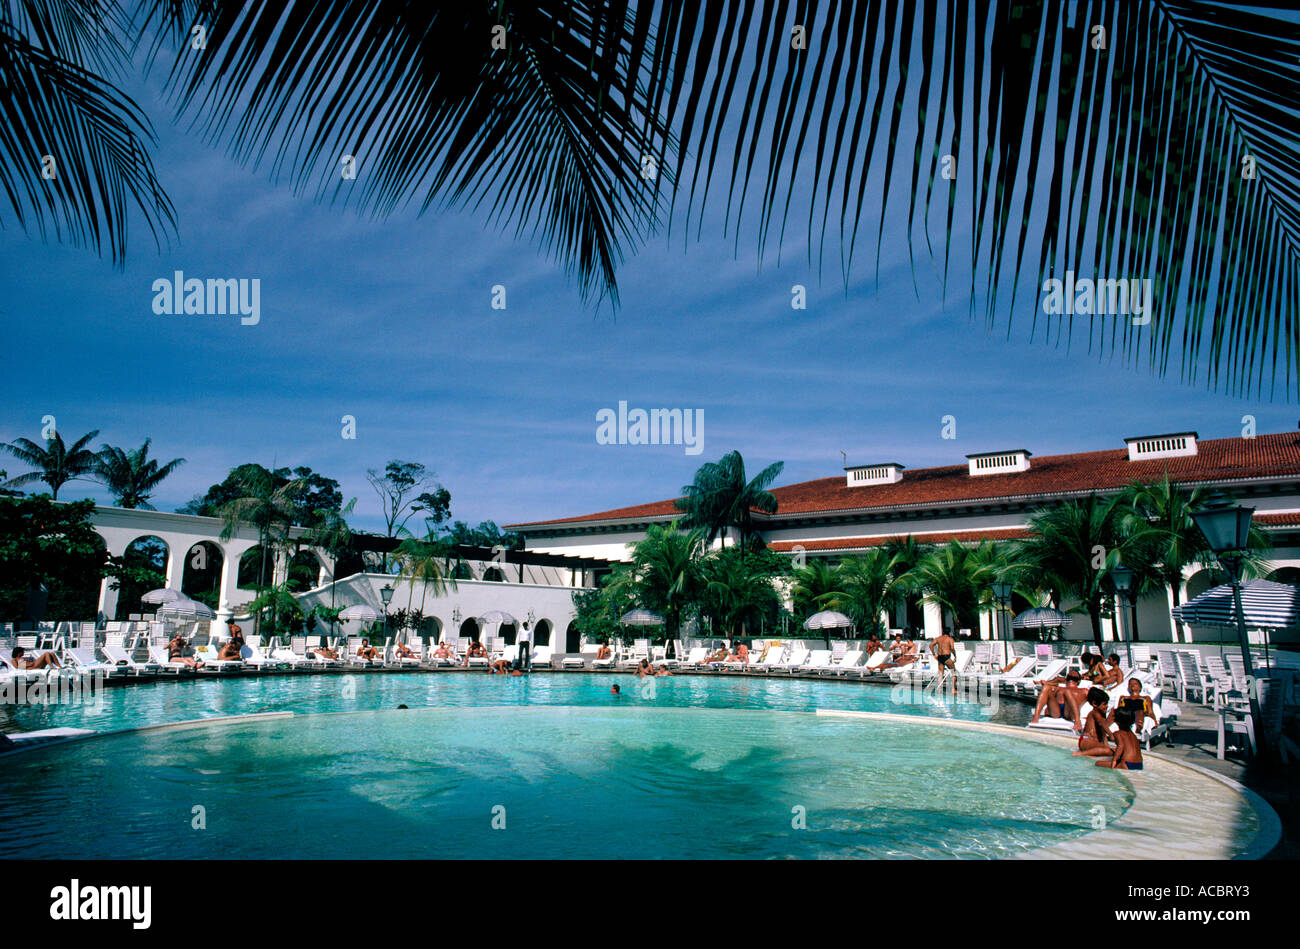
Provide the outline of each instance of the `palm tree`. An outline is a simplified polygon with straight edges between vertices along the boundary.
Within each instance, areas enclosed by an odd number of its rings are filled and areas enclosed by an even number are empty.
[[[713,618],[717,628],[730,635],[740,632],[746,624],[757,625],[764,616],[769,616],[780,610],[780,598],[773,583],[772,573],[756,562],[753,554],[740,547],[705,558],[703,565],[704,584],[701,594],[701,610]]]
[[[98,456],[86,447],[99,434],[99,430],[94,430],[82,436],[70,446],[66,446],[61,434],[56,430],[46,442],[45,448],[26,438],[20,438],[11,443],[0,443],[0,447],[30,466],[39,470],[20,475],[10,480],[9,485],[19,487],[41,480],[50,486],[52,499],[57,500],[58,490],[69,481],[93,474],[98,462]]]
[[[991,541],[984,541],[972,547],[953,541],[928,552],[910,573],[909,578],[914,588],[923,592],[951,617],[951,630],[961,628],[964,623],[977,624],[980,607],[990,599],[991,585],[1006,571],[1006,560],[998,544]]]
[[[1163,479],[1149,484],[1137,481],[1131,482],[1121,494],[1124,528],[1129,535],[1131,552],[1125,563],[1135,571],[1135,596],[1158,586],[1168,590],[1174,607],[1180,605],[1180,593],[1186,568],[1196,563],[1210,569],[1217,569],[1215,559],[1190,513],[1205,504],[1206,491],[1194,486],[1185,491],[1171,481],[1167,473]],[[1265,532],[1252,524],[1249,536],[1249,548],[1243,562],[1243,572],[1248,577],[1262,575],[1269,567],[1263,553],[1272,545]],[[1175,619],[1177,639],[1185,639],[1181,621]]]
[[[901,568],[901,561],[883,547],[876,547],[861,555],[845,558],[836,572],[836,589],[822,595],[818,604],[846,612],[863,635],[875,635],[882,629],[880,615],[910,588],[910,575]]]
[[[682,531],[675,521],[668,525],[649,525],[645,539],[633,544],[633,565],[624,582],[634,589],[639,604],[664,616],[666,637],[671,640],[677,637],[683,615],[697,602],[704,580],[701,564],[705,542],[704,533],[699,530]]]
[[[711,544],[716,537],[722,536],[725,548],[725,531],[731,527],[738,528],[741,546],[747,546],[758,534],[753,517],[754,509],[769,514],[776,513],[778,501],[767,489],[783,470],[783,462],[774,462],[752,479],[747,479],[744,461],[739,451],[732,450],[717,462],[706,463],[697,470],[693,483],[682,488],[683,496],[676,501],[676,506],[687,515],[682,524],[689,529],[700,529],[706,531],[706,543]]]
[[[446,593],[449,588],[456,589],[456,581],[445,573],[443,565],[448,546],[431,531],[422,539],[408,534],[394,551],[394,558],[408,578],[408,614],[412,606],[414,584],[420,580],[422,588],[421,613],[422,615],[430,586],[439,597]]]
[[[794,582],[791,588],[792,604],[795,618],[802,622],[809,615],[819,609],[824,597],[839,590],[839,574],[836,566],[826,559],[809,560],[803,567],[794,570]]]
[[[246,164],[268,164],[300,189],[383,216],[401,208],[462,205],[535,240],[575,278],[583,295],[617,302],[617,264],[673,212],[702,227],[703,209],[724,206],[726,226],[750,223],[761,252],[786,245],[788,224],[807,229],[808,254],[826,267],[825,234],[841,235],[830,262],[848,279],[860,244],[875,240],[877,265],[891,198],[907,194],[906,242],[935,256],[931,218],[943,219],[943,280],[952,259],[969,266],[970,309],[982,293],[989,323],[1009,290],[1008,321],[1021,285],[1066,272],[1150,276],[1157,286],[1148,332],[1123,332],[1124,354],[1194,377],[1206,354],[1216,357],[1206,383],[1241,390],[1297,380],[1297,365],[1269,356],[1296,343],[1300,255],[1297,162],[1284,118],[1300,95],[1295,59],[1300,27],[1281,5],[1238,6],[1203,0],[1021,2],[1017,0],[831,0],[815,5],[753,7],[747,0],[513,4],[423,4],[389,17],[386,6],[323,1],[287,17],[281,4],[201,3],[207,46],[200,56],[190,46],[194,4],[141,0],[133,4],[24,4],[0,20],[7,91],[0,99],[0,142],[38,142],[61,160],[57,178],[36,182],[26,157],[0,162],[11,215],[26,229],[125,254],[127,217],[138,210],[157,240],[175,230],[175,213],[150,163],[151,130],[139,108],[114,84],[140,48],[159,69],[177,106]],[[905,93],[924,117],[911,136],[902,129]],[[356,181],[339,180],[342,155],[362,156]],[[1115,320],[1076,320],[1095,341]],[[892,111],[879,105],[895,83],[900,91]],[[971,231],[970,247],[952,246],[963,229]],[[373,68],[376,49],[386,50],[385,68]]]
[[[129,452],[117,447],[104,444],[99,455],[94,473],[108,488],[120,508],[154,510],[148,499],[159,483],[185,462],[185,458],[177,458],[159,467],[157,460],[147,458],[152,439],[146,439],[141,447]]]
[[[1083,501],[1069,501],[1031,515],[1028,524],[1030,536],[1017,544],[1017,559],[1023,562],[1031,572],[1037,572],[1053,578],[1058,596],[1069,596],[1079,601],[1077,610],[1088,613],[1096,646],[1102,647],[1101,621],[1109,596],[1109,574],[1111,569],[1129,554],[1130,535],[1125,529],[1123,504],[1118,496],[1105,500],[1092,493]]]
[[[340,511],[329,508],[322,511],[319,522],[307,532],[303,539],[307,545],[317,547],[329,555],[333,562],[331,569],[331,610],[335,605],[335,592],[339,559],[351,549],[354,534],[346,519],[353,515],[357,501],[354,497]]]
[[[306,483],[301,479],[288,481],[278,486],[272,473],[264,468],[249,466],[237,480],[242,496],[226,503],[218,511],[223,523],[220,539],[225,542],[234,537],[241,525],[250,524],[257,530],[261,555],[257,587],[260,591],[265,589],[267,554],[269,550],[280,551],[286,549],[290,529],[295,513],[295,499]],[[255,632],[257,625],[257,614],[255,614]]]

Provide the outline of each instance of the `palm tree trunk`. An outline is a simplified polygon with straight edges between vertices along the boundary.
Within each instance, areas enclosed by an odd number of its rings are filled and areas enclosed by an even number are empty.
[[[1089,604],[1089,614],[1094,635],[1094,641],[1099,651],[1103,649],[1103,645],[1100,620],[1101,616],[1099,607],[1095,604]]]
[[[1169,587],[1171,592],[1173,605],[1175,609],[1180,605],[1179,596],[1179,587],[1180,585],[1178,581],[1169,581]],[[1185,638],[1182,622],[1175,618],[1174,623],[1176,641],[1183,642]]]

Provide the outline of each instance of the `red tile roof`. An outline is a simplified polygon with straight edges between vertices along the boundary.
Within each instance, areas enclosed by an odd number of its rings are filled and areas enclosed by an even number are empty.
[[[1032,457],[1029,471],[971,477],[967,464],[907,470],[899,483],[848,487],[843,476],[828,477],[771,489],[779,504],[777,516],[909,506],[936,507],[962,503],[1054,495],[1118,488],[1134,480],[1157,481],[1167,473],[1176,482],[1206,482],[1291,476],[1300,479],[1300,431],[1199,441],[1197,455],[1130,462],[1127,449],[1119,449]],[[510,525],[510,529],[581,524],[585,522],[630,521],[671,516],[678,512],[672,499],[566,518]]]
[[[970,543],[986,540],[1001,541],[1028,537],[1029,531],[1018,528],[912,534],[906,532],[883,536],[851,538],[842,538],[771,542],[768,549],[778,552],[792,552],[796,546],[808,551],[854,549],[882,546],[891,541],[904,539],[910,535],[918,544],[940,544],[955,541]]]

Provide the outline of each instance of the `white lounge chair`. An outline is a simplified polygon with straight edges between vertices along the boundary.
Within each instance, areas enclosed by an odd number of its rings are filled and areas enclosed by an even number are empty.
[[[225,660],[218,658],[218,650],[213,642],[196,648],[196,656],[204,663],[204,669],[199,671],[208,671],[214,673],[232,673],[241,671],[245,668],[244,661],[231,659]]]
[[[260,635],[250,635],[241,650],[241,658],[246,665],[256,670],[263,671],[268,671],[281,667],[280,661],[264,653]]]
[[[765,669],[769,672],[783,672],[787,674],[804,665],[809,656],[810,652],[806,647],[796,646],[791,648],[788,655],[783,661],[766,665]]]
[[[83,645],[75,647],[65,647],[63,656],[66,665],[81,672],[90,673],[101,672],[110,677],[116,676],[121,677],[128,674],[128,669],[100,660],[96,655],[96,648],[92,645]]]
[[[194,673],[198,671],[191,665],[171,658],[166,644],[149,644],[148,649],[151,662],[158,666],[161,671],[172,674]]]
[[[537,648],[531,651],[530,658],[530,666],[537,667],[553,668],[553,647],[547,645],[535,647]]]
[[[126,646],[119,636],[110,635],[101,649],[102,653],[110,663],[126,669],[131,673],[137,675],[155,674],[163,670],[161,665],[151,661],[141,663],[136,661],[132,655],[133,649]]]
[[[828,665],[818,671],[822,674],[827,675],[842,676],[859,669],[863,654],[861,650],[847,650],[837,661],[833,661]]]

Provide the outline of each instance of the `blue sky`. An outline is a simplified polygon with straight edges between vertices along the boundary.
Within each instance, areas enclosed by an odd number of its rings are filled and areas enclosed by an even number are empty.
[[[616,315],[584,306],[574,287],[536,244],[487,229],[473,213],[400,213],[381,223],[313,202],[236,163],[178,123],[150,87],[134,90],[160,135],[155,164],[179,214],[179,239],[161,253],[137,230],[123,271],[85,250],[30,238],[13,225],[0,233],[0,312],[6,340],[0,355],[0,440],[38,436],[43,415],[52,415],[68,441],[95,427],[104,441],[130,448],[152,436],[155,456],[189,460],[153,498],[159,510],[172,510],[243,462],[308,466],[341,482],[345,498],[358,497],[356,525],[378,527],[378,504],[363,474],[393,458],[424,462],[451,492],[455,519],[504,523],[571,515],[673,496],[702,462],[739,448],[752,472],[777,459],[787,463],[781,484],[840,473],[842,448],[852,464],[896,460],[910,467],[959,463],[966,453],[1024,446],[1036,454],[1120,447],[1124,436],[1193,429],[1206,438],[1240,434],[1242,415],[1253,414],[1262,433],[1294,427],[1296,408],[1216,394],[1088,354],[1081,338],[1072,351],[1030,340],[1030,313],[1040,300],[1031,280],[1010,333],[968,319],[958,268],[945,305],[931,261],[917,257],[916,293],[901,230],[887,226],[878,285],[870,269],[875,245],[863,242],[854,279],[846,288],[833,261],[820,279],[805,263],[803,235],[793,226],[779,265],[771,252],[760,267],[747,231],[737,248],[715,220],[698,242],[661,234],[633,253],[619,273],[623,304]],[[261,323],[242,327],[236,317],[155,315],[151,283],[179,269],[190,276],[260,278]],[[704,454],[690,457],[681,446],[605,446],[596,442],[596,413],[624,399],[632,406],[704,410]],[[109,500],[95,484],[73,482],[64,495]],[[807,310],[789,306],[794,283],[808,285]],[[494,284],[507,287],[507,310],[489,307]],[[958,439],[941,439],[941,418],[956,416]],[[356,416],[357,439],[341,438],[344,414]],[[0,467],[19,473],[17,459],[3,458]]]

